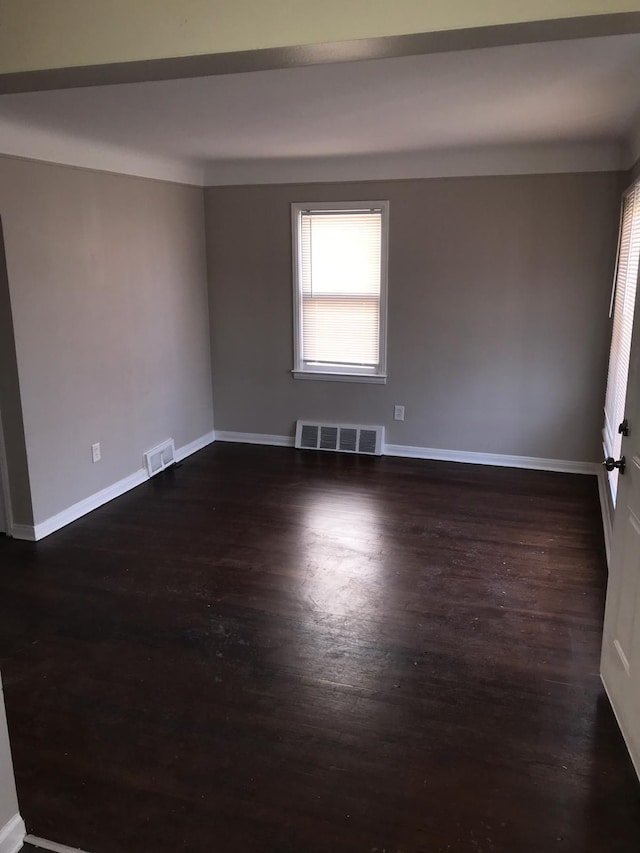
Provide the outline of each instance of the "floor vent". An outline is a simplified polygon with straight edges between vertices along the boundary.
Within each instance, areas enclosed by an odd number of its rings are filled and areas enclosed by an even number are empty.
[[[175,462],[175,451],[173,439],[169,439],[156,447],[144,453],[144,460],[147,471],[150,477],[164,470]]]
[[[296,427],[295,448],[323,450],[372,455],[382,455],[384,438],[384,426],[343,425],[318,423],[298,421]]]

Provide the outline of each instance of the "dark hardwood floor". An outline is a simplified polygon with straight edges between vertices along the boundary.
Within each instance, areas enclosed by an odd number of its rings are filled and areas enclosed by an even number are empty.
[[[6,539],[0,541],[0,657],[21,808],[29,833],[97,853],[475,853],[637,853],[640,848],[640,789],[598,677],[606,573],[595,478],[444,463],[342,456],[284,449],[215,444],[163,475],[35,545]]]

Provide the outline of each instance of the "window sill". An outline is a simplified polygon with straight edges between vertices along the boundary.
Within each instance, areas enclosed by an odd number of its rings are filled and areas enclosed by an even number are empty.
[[[379,374],[362,374],[336,373],[313,371],[305,371],[292,370],[293,379],[347,382],[353,383],[374,384],[386,384],[387,376]]]

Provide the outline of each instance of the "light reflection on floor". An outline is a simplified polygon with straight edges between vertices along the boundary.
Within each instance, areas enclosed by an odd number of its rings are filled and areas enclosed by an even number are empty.
[[[317,615],[329,615],[333,617],[356,616],[364,607],[370,615],[384,605],[384,590],[385,556],[382,541],[382,522],[376,502],[361,494],[346,494],[337,500],[334,496],[320,494],[306,510],[304,532],[304,570],[301,575],[301,593],[312,605]]]
[[[339,739],[348,736],[346,732],[366,728],[383,731],[388,722],[387,705],[376,701],[372,688],[388,680],[391,691],[397,680],[390,657],[390,650],[382,635],[386,612],[393,603],[389,598],[388,572],[396,570],[388,565],[389,555],[384,551],[383,520],[378,502],[367,494],[353,492],[340,495],[317,494],[304,510],[304,524],[300,526],[300,558],[298,595],[301,606],[300,630],[296,650],[291,650],[297,664],[314,676],[298,685],[297,700],[306,710],[308,724],[313,728],[315,719],[326,719],[327,714],[335,719]]]

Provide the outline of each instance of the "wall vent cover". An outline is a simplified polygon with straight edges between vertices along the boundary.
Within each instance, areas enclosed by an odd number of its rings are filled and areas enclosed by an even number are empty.
[[[144,453],[144,461],[149,477],[153,476],[164,470],[175,462],[175,451],[173,439],[170,439]]]
[[[384,426],[345,425],[308,422],[299,420],[296,425],[295,448],[306,449],[323,450],[370,455],[382,455],[384,440]]]

